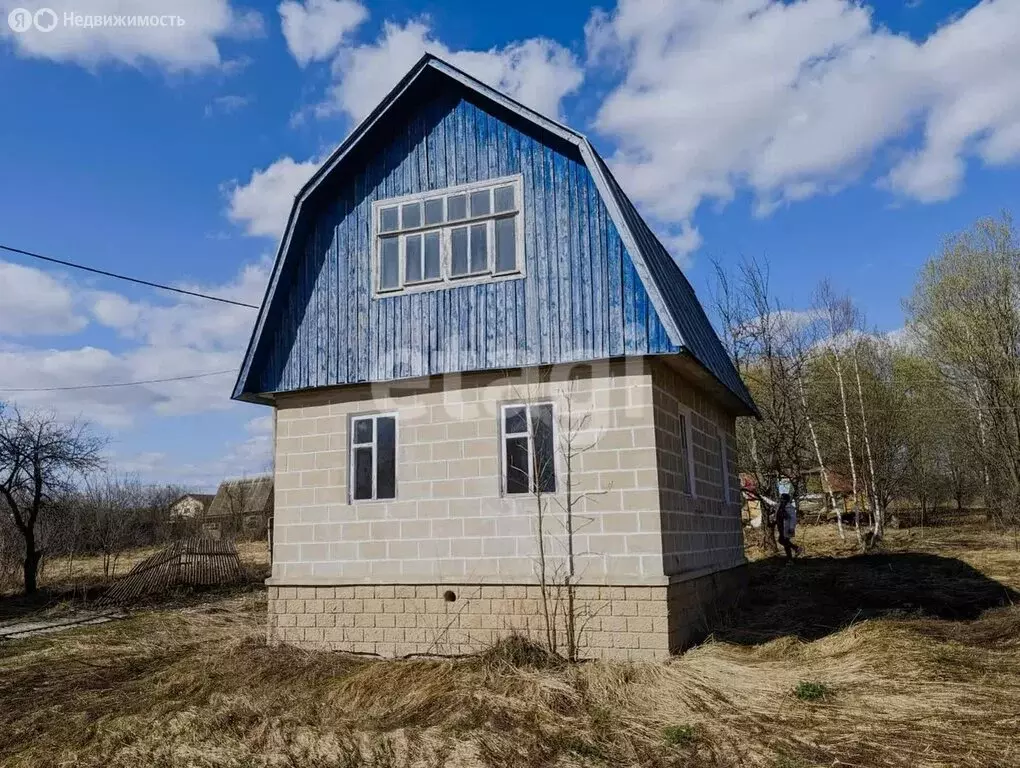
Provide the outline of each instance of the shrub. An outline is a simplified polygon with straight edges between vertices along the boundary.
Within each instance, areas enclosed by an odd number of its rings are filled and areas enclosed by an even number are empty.
[[[669,746],[678,747],[690,745],[696,740],[696,731],[694,727],[690,725],[675,725],[664,728],[664,739]]]
[[[815,701],[823,698],[830,693],[828,687],[823,683],[804,681],[799,682],[794,691],[796,697],[804,701]]]

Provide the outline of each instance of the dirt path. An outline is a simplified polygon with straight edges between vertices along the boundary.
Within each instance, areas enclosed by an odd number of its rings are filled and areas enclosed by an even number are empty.
[[[126,618],[129,614],[121,609],[109,609],[111,610],[80,612],[51,619],[16,620],[4,622],[0,622],[0,642],[7,640],[21,639],[38,635],[55,633],[82,626],[95,625]]]

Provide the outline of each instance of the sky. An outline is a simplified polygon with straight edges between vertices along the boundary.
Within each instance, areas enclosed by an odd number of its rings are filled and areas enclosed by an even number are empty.
[[[892,332],[904,324],[902,306],[919,268],[947,235],[1020,202],[1020,0],[883,0],[868,5],[840,0],[619,0],[599,7],[573,0],[518,0],[510,6],[473,0],[286,0],[280,4],[238,0],[43,0],[0,0],[0,244],[254,304],[260,303],[293,196],[322,160],[427,49],[519,100],[588,134],[708,305],[714,260],[731,266],[748,257],[767,258],[778,296],[791,309],[807,308],[822,277],[854,296],[874,329]],[[165,293],[0,252],[0,400],[88,420],[108,438],[111,468],[206,490],[224,477],[260,473],[270,466],[271,415],[267,408],[233,402],[229,396],[256,312]],[[138,381],[206,373],[213,376],[140,386],[53,392],[41,389]],[[15,31],[9,21],[20,7],[54,29]],[[127,17],[156,15],[160,24],[130,25]]]

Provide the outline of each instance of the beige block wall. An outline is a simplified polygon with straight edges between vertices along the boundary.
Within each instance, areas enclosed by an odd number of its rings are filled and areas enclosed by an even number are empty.
[[[271,585],[415,583],[534,584],[538,550],[536,500],[531,496],[503,496],[500,491],[501,454],[498,406],[504,402],[554,401],[559,429],[564,429],[568,404],[585,428],[577,437],[578,444],[596,443],[592,449],[574,457],[572,478],[575,494],[594,493],[576,506],[574,545],[577,578],[582,584],[665,585],[661,510],[654,403],[653,364],[647,360],[553,367],[541,382],[535,370],[505,374],[474,374],[379,386],[351,387],[279,396],[277,414],[274,559]],[[351,502],[348,497],[348,422],[353,415],[394,411],[398,420],[397,500],[385,502]],[[549,501],[545,522],[549,572],[564,568],[566,545],[563,506],[566,502],[564,456],[557,456],[559,489]]]
[[[735,418],[663,362],[655,362],[652,367],[655,430],[659,459],[658,469],[664,573],[672,577],[715,572],[744,563],[739,497],[739,483],[734,460]],[[693,458],[693,494],[683,492],[678,413],[682,410],[688,416]]]
[[[391,656],[423,654],[456,655],[481,651],[512,632],[545,644],[546,634],[539,586],[451,584],[447,585],[377,585],[322,587],[269,587],[270,640],[312,649],[326,649]],[[660,659],[669,656],[671,635],[667,613],[669,587],[636,587],[580,586],[575,593],[576,632],[580,657],[646,660]],[[566,653],[566,631],[561,604],[556,625],[559,652]],[[456,599],[444,599],[445,592]]]
[[[548,641],[540,586],[451,584],[443,585],[352,585],[329,587],[269,587],[269,640],[311,649],[324,649],[396,657],[415,655],[457,655],[479,652],[510,633],[521,634],[543,645]],[[662,586],[578,586],[574,595],[574,630],[580,658],[626,660],[662,660],[704,636],[721,604],[739,593],[747,573],[741,567]],[[566,594],[562,591],[547,591],[551,612],[554,607],[557,651],[567,652]]]

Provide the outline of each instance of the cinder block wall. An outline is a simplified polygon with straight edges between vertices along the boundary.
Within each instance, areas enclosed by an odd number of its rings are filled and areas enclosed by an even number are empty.
[[[741,531],[739,484],[735,463],[735,418],[721,409],[710,399],[662,362],[655,362],[652,369],[655,433],[659,459],[658,467],[662,541],[663,572],[670,576],[705,574],[733,567],[744,563],[743,536]],[[680,466],[681,454],[678,414],[683,409],[689,419],[693,461],[693,493],[684,493]]]
[[[585,428],[577,436],[577,445],[595,444],[573,460],[572,482],[575,495],[594,494],[576,504],[574,545],[576,574],[581,582],[599,584],[664,584],[659,497],[652,404],[652,376],[647,362],[576,367],[554,367],[545,382],[529,381],[522,372],[511,375],[474,374],[399,385],[325,390],[279,398],[277,414],[276,482],[273,584],[402,583],[534,583],[538,550],[536,498],[501,495],[500,403],[553,401],[559,430],[566,428],[568,406]],[[397,498],[392,501],[350,501],[348,497],[348,424],[352,415],[391,411],[397,415]],[[547,568],[562,569],[567,548],[564,533],[567,479],[563,455],[558,455],[558,491],[546,499]]]
[[[511,630],[544,634],[544,621],[537,591],[538,541],[535,497],[501,495],[500,404],[553,401],[559,430],[582,425],[575,442],[595,446],[573,458],[573,495],[591,494],[574,507],[574,553],[584,656],[659,659],[695,633],[695,621],[717,590],[717,579],[693,585],[689,580],[742,561],[708,535],[726,528],[718,501],[712,521],[695,522],[703,507],[678,500],[662,463],[669,460],[669,398],[694,398],[661,362],[634,360],[507,374],[474,374],[379,386],[335,389],[280,396],[277,411],[276,484],[273,573],[270,582],[270,639],[294,644],[383,654],[471,652]],[[381,412],[397,414],[397,500],[353,503],[348,497],[348,426],[351,416]],[[566,538],[564,531],[567,480],[564,456],[557,456],[558,492],[549,499],[544,519],[547,572],[552,579],[566,572]],[[732,420],[705,400],[695,403],[701,415],[697,480],[719,483],[721,470],[713,469],[711,428],[732,429]],[[739,536],[739,511],[732,512]],[[684,615],[683,627],[671,618]]]

